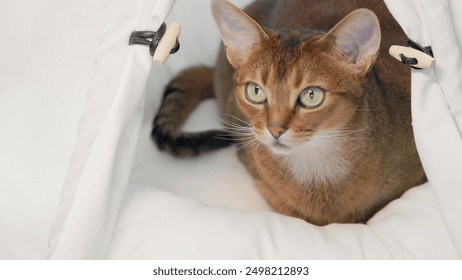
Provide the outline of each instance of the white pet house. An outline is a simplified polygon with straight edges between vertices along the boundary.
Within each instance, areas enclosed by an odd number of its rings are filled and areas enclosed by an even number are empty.
[[[190,65],[214,63],[220,40],[209,10],[209,1],[134,0],[30,1],[0,1],[0,75],[0,259],[330,259],[459,259],[462,255],[462,81],[462,2],[457,0],[435,1],[427,0],[385,1],[411,40],[433,48],[435,63],[433,68],[412,71],[413,122],[417,145],[429,179],[428,183],[410,190],[378,213],[366,224],[336,224],[320,227],[272,212],[255,189],[251,179],[239,162],[233,147],[191,159],[176,159],[158,152],[150,138],[151,122],[160,102],[164,85],[180,70]],[[153,64],[147,47],[127,44],[132,31],[157,30],[164,21],[168,24],[176,20],[182,24],[181,50],[161,66]],[[213,100],[200,106],[186,126],[191,131],[219,126]],[[242,6],[250,1],[235,1]]]

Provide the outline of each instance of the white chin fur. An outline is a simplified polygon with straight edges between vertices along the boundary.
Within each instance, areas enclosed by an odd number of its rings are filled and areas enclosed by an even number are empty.
[[[331,182],[333,183],[342,180],[349,170],[350,164],[347,160],[343,158],[341,150],[341,141],[336,141],[336,139],[330,137],[328,133],[318,132],[307,142],[299,144],[290,144],[288,139],[292,138],[289,131],[279,138],[282,145],[277,144],[272,140],[263,142],[276,156],[280,157],[286,166],[297,180],[303,183],[314,183],[318,182],[325,183]],[[269,139],[267,136],[265,140]]]

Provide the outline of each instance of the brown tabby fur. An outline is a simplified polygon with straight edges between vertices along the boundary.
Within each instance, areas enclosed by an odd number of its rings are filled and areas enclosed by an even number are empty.
[[[237,53],[236,46],[228,45],[226,35],[220,23],[228,14],[222,11],[231,11],[231,19],[247,16],[225,0],[213,0],[212,10],[224,40],[225,50],[220,53],[213,78],[213,86],[227,130],[232,134],[237,131],[235,140],[243,147],[239,150],[239,156],[253,177],[257,187],[275,210],[284,214],[304,219],[312,224],[347,223],[365,222],[376,212],[408,189],[425,181],[425,176],[415,147],[411,124],[410,105],[410,70],[389,57],[386,51],[391,44],[406,44],[406,36],[381,1],[373,0],[344,1],[336,0],[310,1],[304,0],[256,1],[244,11],[263,27],[252,27],[261,37],[243,53]],[[376,14],[381,24],[380,52],[366,56],[365,63],[356,63],[354,55],[336,47],[337,33],[324,35],[349,13],[357,8],[368,8]],[[184,94],[174,92],[171,97],[180,96],[175,102],[192,102],[189,108],[175,117],[155,118],[153,136],[161,148],[172,151],[173,143],[164,145],[162,139],[166,135],[179,135],[182,121],[200,99],[192,96],[210,96],[202,90],[188,90],[191,99],[184,98]],[[285,156],[273,151],[270,145],[279,146],[279,135],[291,133],[291,142],[294,146],[308,142],[316,137],[317,132],[326,132],[315,141],[326,139],[326,143],[316,143],[323,149],[320,153],[312,147],[296,150],[299,154],[288,160]],[[311,86],[319,87],[327,91],[325,101],[319,108],[307,109],[297,104],[300,91]],[[249,82],[255,83],[264,88],[268,98],[265,104],[253,104],[246,99],[244,92]],[[260,140],[249,143],[238,138],[245,130],[245,138],[254,135]],[[160,122],[171,123],[179,119],[169,133]],[[269,141],[274,144],[260,143],[269,135],[273,135]],[[207,71],[201,67],[188,72]],[[172,152],[177,155],[188,155],[192,153]],[[170,89],[179,79],[175,79],[170,85]],[[161,110],[169,105],[164,101]],[[200,83],[189,88],[200,87]]]

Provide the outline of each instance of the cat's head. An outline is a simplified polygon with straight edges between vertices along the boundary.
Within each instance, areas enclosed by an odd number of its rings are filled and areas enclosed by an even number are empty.
[[[224,0],[212,0],[212,12],[223,40],[228,60],[235,70],[235,94],[238,105],[251,124],[252,132],[259,141],[276,153],[283,154],[293,151],[298,147],[331,132],[339,134],[348,129],[349,124],[356,112],[364,94],[364,83],[366,75],[374,63],[378,53],[381,37],[378,19],[372,11],[365,9],[356,10],[349,14],[328,32],[323,34],[318,32],[289,30],[278,33],[265,29],[238,8]]]

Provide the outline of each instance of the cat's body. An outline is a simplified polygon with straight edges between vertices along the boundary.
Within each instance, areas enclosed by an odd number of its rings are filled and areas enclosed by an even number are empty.
[[[411,187],[423,182],[425,177],[413,140],[410,111],[410,70],[387,56],[386,49],[392,44],[405,44],[407,38],[381,1],[340,1],[336,0],[312,1],[301,0],[277,1],[256,1],[246,9],[246,13],[266,29],[261,27],[227,1],[212,1],[212,10],[224,42],[225,50],[220,55],[214,72],[204,68],[190,69],[181,74],[168,87],[164,103],[156,119],[153,134],[159,146],[179,156],[209,150],[226,145],[225,140],[217,140],[222,133],[214,131],[191,135],[182,134],[179,129],[183,120],[199,100],[215,95],[227,129],[241,147],[239,154],[261,192],[275,210],[281,213],[302,218],[314,224],[322,225],[334,222],[365,222],[379,209]],[[182,103],[175,97],[187,101],[178,117],[166,117],[169,105]],[[357,8],[367,8],[374,11],[381,23],[382,36],[375,16],[368,10],[359,10],[341,19]],[[185,99],[186,94],[200,97]]]

